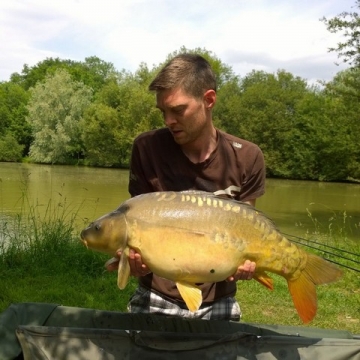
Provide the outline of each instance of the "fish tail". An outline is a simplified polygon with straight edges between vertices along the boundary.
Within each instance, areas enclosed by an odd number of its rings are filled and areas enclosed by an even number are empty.
[[[316,314],[317,308],[317,304],[316,285],[324,284],[336,281],[340,278],[342,274],[341,270],[331,263],[318,256],[311,254],[306,254],[308,255],[306,266],[301,273],[299,277],[294,280],[288,279],[288,286],[296,309],[300,317],[304,323],[310,322]]]

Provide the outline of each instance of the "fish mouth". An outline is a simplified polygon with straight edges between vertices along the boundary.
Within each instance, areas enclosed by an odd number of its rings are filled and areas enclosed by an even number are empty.
[[[81,237],[80,241],[84,244],[87,249],[89,248],[88,245],[88,244],[87,240],[83,238],[82,234],[81,233]]]
[[[88,244],[85,238],[84,229],[82,232],[81,230],[80,236],[80,240],[86,247],[88,250]]]

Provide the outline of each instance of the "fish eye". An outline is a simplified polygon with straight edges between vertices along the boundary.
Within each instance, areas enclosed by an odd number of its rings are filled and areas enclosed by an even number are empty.
[[[95,226],[95,230],[99,231],[101,227],[100,224],[96,224]]]

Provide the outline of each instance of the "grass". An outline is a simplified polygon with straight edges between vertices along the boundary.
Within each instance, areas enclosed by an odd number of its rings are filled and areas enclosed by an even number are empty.
[[[80,237],[74,231],[77,211],[66,205],[66,201],[60,204],[49,203],[45,212],[39,211],[38,206],[30,206],[28,211],[24,211],[12,218],[10,217],[0,219],[0,232],[2,236],[0,244],[0,280],[2,287],[0,294],[0,312],[12,303],[23,302],[40,302],[57,303],[62,305],[113,310],[125,310],[130,293],[135,286],[135,282],[131,282],[126,291],[120,292],[116,286],[116,274],[110,274],[104,269],[104,264],[108,257],[102,254],[87,250],[80,241]]]
[[[360,241],[349,239],[348,234],[354,228],[358,228],[359,224],[351,224],[351,218],[345,213],[330,212],[327,225],[321,224],[313,215],[307,208],[308,214],[314,226],[313,232],[307,231],[303,238],[288,239],[294,240],[305,250],[316,254],[338,264],[343,272],[342,278],[335,283],[317,286],[318,309],[317,314],[313,321],[307,326],[343,330],[347,330],[355,334],[360,334],[360,278],[359,274],[360,252]],[[245,282],[238,282],[237,298],[241,305],[243,313],[242,321],[272,324],[303,326],[294,307],[285,279],[279,276],[271,274],[274,281],[274,291],[270,292],[255,281]]]
[[[83,246],[74,230],[76,211],[64,203],[55,205],[49,202],[45,215],[40,216],[36,206],[30,207],[30,211],[24,212],[14,217],[0,219],[0,231],[2,238],[0,245],[0,280],[2,287],[0,294],[0,312],[6,309],[11,303],[28,302],[36,302],[55,303],[67,306],[119,311],[126,311],[126,305],[136,286],[136,281],[132,279],[125,290],[120,291],[116,285],[116,273],[109,273],[103,268],[108,256],[88,250]],[[308,326],[331,329],[347,330],[355,334],[360,334],[360,282],[359,273],[349,269],[344,269],[344,274],[341,280],[336,283],[317,287],[318,301],[318,314]],[[243,313],[242,320],[246,322],[268,324],[295,325],[303,325],[298,316],[294,307],[284,279],[272,274],[274,281],[274,291],[270,292],[255,281],[239,281],[237,297]],[[323,244],[342,247],[355,254],[360,254],[360,242],[346,240],[342,232],[338,238],[333,230],[329,236],[321,234],[320,239]],[[342,260],[343,265],[350,262]],[[322,255],[321,248],[318,253]]]
[[[307,325],[303,325],[297,314],[290,296],[285,279],[271,274],[271,276],[274,280],[274,291],[272,292],[264,288],[259,284],[253,281],[247,282],[238,282],[238,287],[237,298],[240,303],[243,314],[242,320],[246,322],[251,322],[267,324],[277,324],[297,326],[304,326],[317,327],[327,329],[347,330],[355,334],[360,334],[360,322],[359,318],[360,310],[360,286],[358,274],[350,270],[345,270],[341,280],[332,284],[317,286],[318,306],[317,315],[311,323]]]

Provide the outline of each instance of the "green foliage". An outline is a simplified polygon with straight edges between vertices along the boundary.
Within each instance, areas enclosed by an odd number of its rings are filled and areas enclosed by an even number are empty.
[[[325,24],[327,26],[327,30],[333,33],[341,33],[345,39],[344,42],[337,43],[337,47],[333,47],[329,49],[329,51],[338,53],[338,57],[343,59],[344,62],[354,66],[355,67],[360,67],[360,49],[359,45],[360,25],[360,18],[358,13],[354,11],[355,12],[343,12],[337,16],[331,19],[327,19],[323,16],[322,20]],[[356,0],[355,7],[360,8],[360,0]]]
[[[175,51],[169,54],[165,62],[159,65],[158,70],[167,62],[172,58],[177,55],[185,53],[191,53],[200,55],[206,59],[210,64],[214,72],[216,77],[217,85],[218,90],[225,84],[230,81],[234,80],[236,77],[232,69],[229,65],[225,64],[211,51],[207,50],[204,48],[187,49],[184,45],[177,51]]]
[[[237,83],[232,82],[224,86],[219,92],[219,98],[225,100],[227,110],[223,119],[223,106],[216,110],[215,114],[225,129],[233,134],[254,142],[264,151],[269,176],[293,177],[294,165],[298,163],[293,161],[293,146],[298,142],[299,127],[297,127],[296,110],[298,102],[307,94],[307,86],[305,81],[299,78],[295,78],[291,74],[281,70],[276,75],[258,71],[254,71]]]
[[[351,252],[352,248],[354,248],[354,255],[352,256],[347,254],[347,257],[352,259],[356,263],[356,240],[354,241],[349,240],[355,234],[359,227],[360,223],[356,223],[353,217],[349,215],[346,211],[341,212],[327,208],[326,209],[329,214],[327,222],[320,222],[312,212],[312,207],[316,203],[310,203],[308,208],[306,209],[308,216],[311,220],[313,228],[310,234],[309,230],[307,236],[312,236],[321,239],[322,244],[335,246],[337,248],[345,250],[343,244],[346,240],[347,247],[347,251]],[[323,251],[325,249],[320,246]]]
[[[124,142],[126,142],[126,133],[122,127],[122,125],[118,120],[118,115],[117,110],[103,104],[93,104],[88,110],[85,117],[85,123],[84,130],[82,135],[86,149],[86,158],[89,165],[109,167],[122,165],[122,162],[126,160],[127,156],[126,149],[123,148]]]
[[[134,73],[123,70],[118,73],[113,65],[93,56],[82,62],[49,58],[32,67],[25,65],[21,73],[12,75],[10,82],[0,83],[0,137],[10,134],[23,148],[22,155],[35,162],[78,164],[111,167],[128,167],[132,141],[139,133],[164,126],[161,115],[155,107],[154,94],[148,91],[148,85],[164,63],[150,68],[143,62]],[[357,67],[338,73],[330,83],[322,83],[322,87],[308,86],[307,81],[280,69],[274,74],[254,70],[242,78],[234,74],[232,68],[224,63],[213,53],[203,48],[189,49],[182,47],[169,55],[166,61],[178,54],[186,52],[198,53],[206,58],[213,67],[218,81],[217,102],[213,113],[216,126],[230,133],[258,144],[264,153],[269,177],[331,181],[340,181],[360,179],[360,149],[357,142],[360,137],[360,124],[358,116],[360,112],[360,73]]]
[[[327,84],[324,92],[328,100],[328,106],[324,109],[327,114],[328,123],[324,124],[329,132],[328,141],[325,145],[331,152],[328,157],[327,168],[324,173],[331,173],[331,166],[333,173],[335,169],[342,174],[335,179],[340,180],[346,178],[360,178],[360,149],[358,145],[358,140],[360,137],[360,123],[359,119],[360,107],[360,68],[353,68],[341,72],[336,75],[333,80]]]
[[[148,85],[151,80],[150,72],[143,63],[134,75],[124,72],[120,74],[116,82],[112,81],[105,85],[97,95],[95,101],[89,108],[84,118],[83,139],[86,150],[86,158],[89,165],[104,166],[115,166],[119,167],[128,166],[133,139],[141,132],[160,127],[163,123],[160,114],[156,109],[154,105],[154,97],[147,89]]]
[[[26,106],[28,101],[29,95],[20,85],[9,82],[2,82],[0,85],[0,137],[5,134],[9,134],[22,146],[26,153],[30,146],[31,138],[29,125],[25,122],[25,117],[27,113]],[[21,154],[23,157],[24,153]]]
[[[116,285],[116,274],[110,274],[104,270],[104,264],[108,256],[95,252],[86,249],[75,230],[75,222],[77,214],[77,209],[63,201],[55,203],[50,200],[44,213],[36,206],[29,205],[28,199],[24,198],[22,211],[13,217],[0,216],[0,279],[2,286],[0,297],[0,311],[6,309],[12,302],[50,302],[73,306],[125,311],[128,299],[136,284],[132,280],[120,297],[120,292]]]
[[[57,58],[48,58],[34,66],[30,68],[26,63],[23,67],[21,74],[15,73],[11,75],[11,82],[21,85],[26,90],[36,86],[39,82],[43,82],[48,76],[54,75],[57,70],[62,69],[67,71],[71,76],[74,81],[79,81],[90,87],[95,92],[101,88],[107,81],[109,79],[116,75],[116,71],[112,63],[108,63],[95,56],[85,58],[85,62],[79,62],[71,60],[64,60]]]
[[[81,156],[83,149],[83,145],[81,139],[82,127],[82,119],[84,111],[90,103],[92,95],[92,90],[82,83],[73,81],[70,76],[65,70],[60,69],[52,76],[48,76],[44,83],[38,83],[31,91],[31,98],[28,105],[28,113],[27,121],[31,124],[34,140],[30,148],[30,156],[35,162],[50,163],[66,163],[70,159]]]
[[[351,76],[342,76],[332,84],[327,84],[326,90],[321,90],[316,87],[309,87],[303,79],[294,76],[280,69],[276,74],[269,74],[262,71],[254,71],[242,79],[226,83],[219,91],[219,103],[215,108],[216,123],[225,130],[233,134],[254,142],[263,150],[266,162],[268,176],[274,177],[333,181],[359,177],[359,148],[356,140],[359,136],[358,114],[360,110],[359,103],[356,99],[357,74],[355,70],[351,70]]]
[[[3,137],[0,137],[0,161],[9,162],[16,162],[21,161],[22,157],[22,153],[24,146],[19,144],[15,138],[10,134],[8,134]]]

